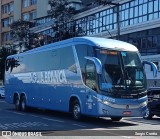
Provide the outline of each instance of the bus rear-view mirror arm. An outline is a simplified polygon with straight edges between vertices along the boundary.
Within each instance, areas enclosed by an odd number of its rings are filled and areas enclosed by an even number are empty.
[[[102,74],[102,66],[101,62],[98,58],[94,57],[90,57],[86,56],[85,59],[89,60],[94,62],[96,69],[97,74]]]
[[[153,72],[153,76],[156,77],[157,75],[158,70],[156,65],[152,62],[147,61],[143,61],[143,67],[144,65],[145,64],[150,65]]]

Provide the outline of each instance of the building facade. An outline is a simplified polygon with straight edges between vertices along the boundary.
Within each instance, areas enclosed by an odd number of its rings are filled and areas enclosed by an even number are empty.
[[[10,40],[10,32],[9,34],[10,30],[9,25],[12,21],[13,23],[14,13],[14,0],[1,0],[1,4],[0,9],[1,13],[0,11],[1,14],[0,15],[1,22],[0,23],[1,24],[0,27],[0,45],[4,44],[1,42],[6,42]]]
[[[117,26],[117,8],[114,4],[118,2],[119,10],[119,15],[120,15],[119,19],[120,27],[120,40],[122,40],[133,44],[137,46],[137,47],[140,51],[142,55],[146,55],[159,54],[160,52],[160,0],[120,0],[122,1],[112,0],[113,4],[103,5],[97,6],[88,10],[84,9],[86,11],[81,10],[81,12],[74,17],[76,23],[77,31],[79,27],[80,29],[81,27],[81,35],[92,36],[99,36],[103,37],[116,38],[118,29]],[[37,26],[32,29],[30,29],[36,32],[46,32],[46,34],[49,29],[51,29],[54,23],[49,16],[39,18],[35,21],[38,23]],[[83,2],[87,5],[92,5],[89,3],[94,3],[94,0],[89,0],[91,1]]]
[[[34,21],[34,19],[38,17],[42,17],[47,15],[48,5],[48,0],[0,0],[0,10],[1,12],[0,17],[1,23],[0,30],[0,45],[4,45],[9,44],[12,38],[11,39],[10,32],[10,24],[14,22],[13,21],[21,20],[30,21]]]

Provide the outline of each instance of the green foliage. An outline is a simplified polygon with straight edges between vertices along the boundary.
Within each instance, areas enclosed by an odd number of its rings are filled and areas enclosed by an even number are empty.
[[[70,20],[72,17],[76,12],[75,8],[70,6],[69,5],[68,0],[57,0],[59,1],[55,0],[49,0],[49,5],[50,3],[51,8],[48,12],[48,14],[52,15],[52,17],[58,20],[63,22],[67,20]]]
[[[38,34],[32,33],[30,30],[30,28],[34,26],[34,23],[27,21],[21,20],[19,20],[14,22],[10,25],[11,31],[11,35],[13,39],[14,42],[16,42],[16,45],[12,44],[16,47],[18,46],[19,48],[19,52],[22,52],[22,48],[23,46],[23,51],[29,50],[33,48],[38,47],[44,44],[44,38]],[[18,45],[17,43],[18,41]]]
[[[3,46],[1,50],[0,48],[0,80],[3,80],[4,81],[5,65],[5,63],[7,56],[17,53],[16,52],[15,50],[9,51],[7,51],[9,50],[4,47]]]
[[[74,7],[70,6],[69,7],[69,3],[68,0],[58,0],[60,1],[54,0],[49,0],[49,5],[50,3],[51,8],[48,12],[48,14],[52,16],[55,20],[55,24],[52,26],[55,33],[55,36],[53,41],[57,41],[66,39],[70,38],[74,36],[76,36],[76,27],[75,22],[73,18],[73,15],[77,13],[77,12]]]

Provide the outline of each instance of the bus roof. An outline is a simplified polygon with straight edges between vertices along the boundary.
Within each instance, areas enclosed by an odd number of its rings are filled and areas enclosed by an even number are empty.
[[[24,53],[20,53],[18,54],[19,56],[25,54],[32,53],[45,50],[51,48],[55,48],[59,47],[57,48],[64,47],[61,45],[63,45],[71,43],[76,44],[88,44],[93,46],[102,48],[107,49],[117,50],[126,51],[138,51],[138,49],[133,45],[122,41],[111,39],[102,38],[98,37],[76,37],[69,39],[53,43],[42,46],[25,52]],[[13,56],[8,56],[11,57]]]
[[[94,37],[76,37],[75,36],[74,41],[86,41],[84,42],[88,41],[89,43],[89,40],[92,44],[92,45],[108,49],[118,50],[127,51],[138,51],[138,49],[133,45],[122,41],[111,39],[106,38]]]

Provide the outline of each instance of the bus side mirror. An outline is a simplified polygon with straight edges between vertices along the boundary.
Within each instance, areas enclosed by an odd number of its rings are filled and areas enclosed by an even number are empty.
[[[102,66],[101,62],[98,58],[94,57],[90,57],[86,56],[85,59],[89,60],[94,62],[96,69],[97,74],[102,74]]]
[[[147,61],[143,61],[143,67],[144,65],[145,64],[150,65],[153,72],[153,76],[156,77],[157,77],[157,74],[158,70],[156,65],[152,62]]]

